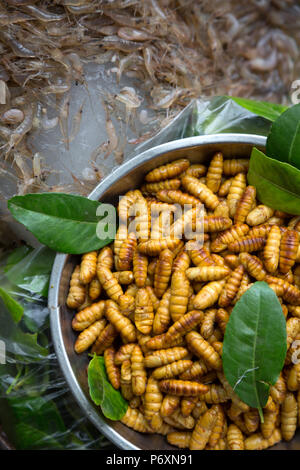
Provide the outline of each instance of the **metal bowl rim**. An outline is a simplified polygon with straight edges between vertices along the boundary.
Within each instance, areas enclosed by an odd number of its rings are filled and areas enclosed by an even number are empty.
[[[69,254],[58,253],[55,258],[51,274],[48,301],[48,305],[50,312],[50,325],[52,338],[56,355],[61,369],[68,385],[75,399],[83,411],[97,429],[119,448],[126,450],[141,450],[110,427],[95,408],[85,395],[78,382],[73,372],[67,353],[65,349],[60,321],[60,316],[58,300],[61,275],[67,258]],[[180,149],[201,146],[208,144],[223,144],[238,143],[264,147],[266,143],[266,137],[254,134],[244,134],[229,133],[225,134],[216,134],[196,136],[172,141],[151,148],[137,155],[124,163],[107,176],[95,188],[87,197],[92,200],[97,200],[114,182],[130,173],[131,171],[156,157],[165,153]]]

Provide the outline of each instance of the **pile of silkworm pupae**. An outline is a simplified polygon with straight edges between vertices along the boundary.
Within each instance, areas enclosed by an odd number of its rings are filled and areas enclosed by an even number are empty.
[[[295,351],[294,340],[300,340],[300,251],[299,244],[300,218],[270,208],[257,201],[255,187],[247,184],[248,158],[224,159],[222,152],[215,152],[208,165],[192,164],[186,157],[161,166],[147,173],[142,188],[128,191],[118,203],[119,226],[114,241],[100,250],[83,254],[71,277],[67,306],[78,311],[72,319],[72,327],[78,334],[74,347],[77,354],[88,350],[104,357],[107,374],[111,384],[129,403],[128,409],[121,422],[139,432],[163,434],[171,445],[192,450],[212,449],[219,450],[259,450],[268,448],[282,440],[291,441],[300,422],[300,364],[294,364],[292,357]],[[225,378],[222,368],[222,344],[227,323],[234,305],[255,281],[266,281],[279,298],[286,321],[288,347],[285,364],[275,385],[271,386],[268,401],[263,409],[264,423],[261,422],[257,409],[250,407],[239,399]],[[191,248],[184,237],[165,236],[162,214],[167,211],[172,222],[175,207],[191,204],[185,220],[192,225],[195,221],[195,207],[200,204],[204,207],[203,228],[203,246]],[[145,216],[139,219],[138,235],[134,232],[128,232],[128,212],[137,201],[147,208]],[[158,215],[151,227],[151,238],[147,223],[156,211]]]

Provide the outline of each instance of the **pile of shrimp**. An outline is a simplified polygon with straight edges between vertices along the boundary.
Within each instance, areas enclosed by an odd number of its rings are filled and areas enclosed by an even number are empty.
[[[194,98],[221,95],[234,95],[288,104],[292,81],[299,77],[300,7],[296,0],[232,0],[228,1],[186,0],[7,0],[0,4],[0,173],[16,181],[18,194],[43,190],[60,191],[59,186],[47,186],[47,177],[54,169],[43,167],[41,158],[27,142],[29,134],[37,128],[48,129],[58,126],[66,149],[77,136],[80,127],[83,105],[77,110],[71,125],[69,113],[71,87],[74,83],[88,86],[84,76],[87,63],[110,64],[117,83],[124,76],[136,79],[146,94],[148,107],[159,116],[159,125],[163,126],[168,118],[174,116]],[[113,153],[116,166],[122,162],[122,146],[118,140],[117,132],[110,115],[106,113],[107,140],[92,152],[95,158],[91,158],[96,183],[101,177],[96,159]],[[115,98],[126,107],[127,117],[141,105],[137,90],[125,86]],[[79,192],[92,190],[74,178]],[[48,118],[49,97],[57,113]],[[138,142],[150,136],[146,134],[139,137]]]

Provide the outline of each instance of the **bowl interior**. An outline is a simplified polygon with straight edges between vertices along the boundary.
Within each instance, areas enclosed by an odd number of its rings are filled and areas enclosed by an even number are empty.
[[[78,356],[74,351],[74,345],[77,335],[71,328],[72,311],[65,304],[69,286],[70,277],[75,265],[79,262],[80,257],[59,254],[56,258],[51,278],[49,296],[49,306],[51,310],[51,325],[54,344],[60,366],[75,397],[86,414],[98,429],[120,448],[125,449],[145,449],[175,449],[167,443],[164,436],[154,435],[144,435],[130,429],[119,422],[110,421],[103,417],[101,410],[92,403],[89,397],[86,369],[89,361],[87,352]],[[224,158],[244,158],[250,156],[251,150],[254,145],[263,150],[264,144],[264,138],[256,136],[226,135],[220,136],[209,136],[185,139],[160,146],[150,150],[123,165],[108,177],[91,193],[90,197],[105,202],[117,204],[119,195],[123,195],[128,190],[138,188],[147,172],[160,165],[186,156],[193,163],[206,163],[216,151],[222,151]],[[299,435],[290,443],[281,443],[274,448],[278,449],[295,449],[300,448]]]

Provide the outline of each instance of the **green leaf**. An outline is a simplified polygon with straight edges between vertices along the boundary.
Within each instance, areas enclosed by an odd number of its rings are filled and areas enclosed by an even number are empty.
[[[262,203],[275,209],[286,212],[290,214],[300,215],[300,171],[290,165],[268,157],[256,148],[252,148],[248,174],[248,183],[256,187],[257,197]]]
[[[299,169],[300,169],[300,103],[291,107],[280,116],[273,124],[267,139],[266,154],[270,157],[289,164]]]
[[[252,113],[243,107],[239,106],[231,97],[223,96],[216,96],[211,99],[195,100],[191,115],[188,120],[188,124],[184,131],[183,137],[188,137],[194,135],[205,135],[217,133],[240,133],[264,135],[268,135],[271,125],[271,121]]]
[[[20,396],[25,394],[29,397],[37,397],[41,395],[45,392],[49,385],[50,377],[50,368],[45,359],[44,361],[36,362],[36,364],[26,364],[24,367],[21,363],[16,362],[17,373],[12,382],[10,379],[10,384],[6,391],[6,395],[11,395],[15,396],[17,393]],[[22,361],[22,356],[15,359]]]
[[[41,335],[42,330],[48,327],[49,323],[49,311],[48,307],[41,305],[37,301],[29,303],[24,303],[24,313],[23,320],[24,324],[29,331],[33,333],[37,332]]]
[[[94,355],[88,366],[88,382],[90,395],[95,404],[100,406],[104,416],[112,420],[119,420],[123,417],[127,410],[128,404],[124,399],[119,391],[115,390],[110,383],[107,376],[103,357],[101,356]]]
[[[30,251],[27,255],[26,255],[15,263],[7,264],[5,270],[6,276],[10,282],[21,289],[47,297],[48,293],[49,280],[53,263],[56,253],[52,250],[46,247],[40,247]]]
[[[23,315],[24,311],[22,305],[18,303],[15,299],[2,288],[0,286],[0,296],[2,299],[6,307],[10,313],[12,318],[15,323],[18,323],[21,319]]]
[[[262,101],[257,101],[249,99],[237,97],[229,97],[239,105],[250,111],[255,114],[265,118],[271,121],[275,121],[282,113],[288,109],[288,107],[278,104]]]
[[[18,247],[12,251],[9,255],[6,260],[6,263],[3,270],[5,272],[9,271],[12,267],[18,263],[25,257],[33,250],[33,248],[27,245],[21,245],[23,246]]]
[[[74,254],[79,254],[98,249],[111,242],[113,237],[99,238],[96,232],[98,223],[102,219],[95,214],[101,204],[84,197],[60,193],[43,193],[41,194],[28,194],[24,196],[15,196],[8,201],[8,207],[15,219],[26,226],[26,228],[33,233],[40,242],[55,251]],[[107,222],[104,227],[108,228]]]
[[[37,333],[24,333],[19,327],[9,331],[10,337],[5,339],[5,336],[0,336],[3,341],[5,341],[7,353],[11,353],[17,355],[22,358],[24,363],[37,361],[37,362],[44,358],[48,355],[48,348],[41,346],[38,342],[38,337]]]
[[[65,446],[60,443],[59,440],[55,439],[56,434],[51,435],[37,429],[27,423],[20,422],[16,424],[14,431],[14,444],[17,450],[45,450],[49,449],[58,450],[65,450]]]
[[[286,335],[286,323],[279,300],[273,290],[264,282],[255,282],[243,295],[237,303],[231,313],[224,337],[222,358],[225,376],[237,395],[247,404],[260,410],[265,406],[269,393],[269,386],[275,383],[284,364],[287,348]]]

